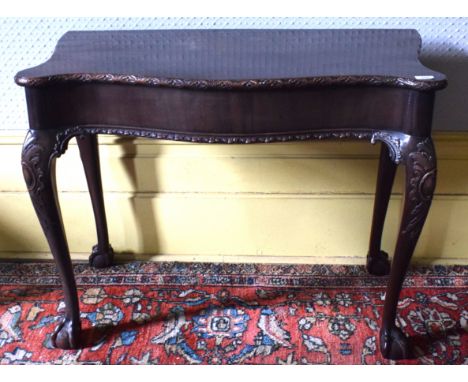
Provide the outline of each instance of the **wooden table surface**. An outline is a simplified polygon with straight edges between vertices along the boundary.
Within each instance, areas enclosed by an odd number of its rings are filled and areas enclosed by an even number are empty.
[[[391,85],[421,89],[433,89],[445,86],[445,76],[423,66],[418,58],[421,41],[419,34],[414,30],[389,29],[385,30],[299,30],[173,30],[121,31],[88,31],[68,32],[59,41],[51,59],[39,66],[19,72],[16,77],[17,84],[28,86],[36,86],[57,81],[80,81],[134,83],[157,86],[230,88],[235,87],[289,87],[337,84],[357,84]]]

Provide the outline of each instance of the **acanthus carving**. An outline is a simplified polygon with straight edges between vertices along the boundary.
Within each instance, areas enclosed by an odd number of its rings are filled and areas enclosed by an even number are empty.
[[[245,135],[224,135],[202,134],[179,132],[173,132],[153,129],[135,128],[115,126],[76,126],[67,128],[57,133],[54,151],[59,155],[66,150],[66,145],[70,138],[84,134],[111,134],[115,135],[179,141],[202,143],[241,144],[260,143],[265,143],[295,141],[337,139],[371,139],[374,133],[369,131],[322,130],[313,132],[281,134]]]
[[[51,170],[52,160],[61,154],[53,149],[53,140],[56,135],[56,131],[39,131],[29,130],[25,140],[22,152],[22,161],[21,161],[24,178],[34,206],[40,221],[45,231],[49,230],[52,225],[58,223],[49,219],[47,211],[49,202],[47,195],[51,186]]]
[[[403,153],[411,137],[407,134],[396,132],[388,132],[378,131],[373,134],[371,139],[371,143],[374,144],[378,141],[385,143],[389,149],[389,155],[391,160],[397,164],[401,162],[403,157]]]
[[[444,88],[447,80],[418,80],[410,78],[392,76],[366,75],[327,76],[296,78],[228,80],[185,79],[149,77],[134,75],[127,75],[104,73],[71,73],[42,77],[16,77],[15,80],[18,85],[29,87],[38,87],[52,84],[69,82],[90,83],[106,83],[136,85],[154,87],[184,88],[201,90],[208,89],[233,90],[297,88],[335,86],[382,86],[412,89],[422,91],[430,91]]]
[[[411,208],[409,212],[409,218],[406,226],[402,229],[401,233],[415,238],[420,232],[430,206],[432,199],[436,183],[436,159],[433,144],[431,138],[426,138],[416,144],[416,150],[409,152],[407,156],[407,196],[410,202]]]

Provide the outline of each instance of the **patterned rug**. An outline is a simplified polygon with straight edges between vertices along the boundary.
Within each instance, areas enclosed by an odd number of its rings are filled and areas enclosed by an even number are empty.
[[[155,263],[134,262],[97,271],[84,264],[75,264],[86,349],[65,351],[51,347],[50,337],[63,310],[62,294],[55,266],[51,263],[0,263],[0,364],[317,364],[382,364],[395,363],[382,358],[379,351],[379,327],[382,313],[386,278],[369,276],[363,266],[224,264],[202,263]],[[413,267],[409,273],[400,299],[398,324],[412,338],[418,358],[397,363],[424,364],[468,364],[468,267],[456,266]]]

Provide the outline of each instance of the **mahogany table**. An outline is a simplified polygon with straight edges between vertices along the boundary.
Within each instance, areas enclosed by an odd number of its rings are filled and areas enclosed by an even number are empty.
[[[97,134],[105,134],[210,143],[253,143],[321,139],[360,139],[382,143],[367,268],[371,274],[382,275],[390,273],[380,333],[380,348],[384,357],[392,359],[411,357],[411,343],[395,323],[398,298],[404,277],[431,203],[436,179],[436,158],[431,137],[431,124],[435,91],[446,87],[445,76],[423,66],[418,59],[421,42],[419,34],[413,30],[148,30],[144,31],[75,31],[66,33],[60,40],[51,58],[39,66],[19,72],[15,78],[16,83],[25,87],[30,127],[23,147],[22,168],[31,199],[61,276],[65,295],[66,310],[64,320],[54,334],[54,344],[63,349],[80,347],[80,317],[76,286],[66,238],[63,227],[55,183],[55,159],[64,153],[71,138],[77,138],[91,197],[96,223],[98,244],[93,247],[90,262],[93,266],[104,267],[112,264],[113,250],[109,243],[100,175]],[[405,165],[406,171],[405,201],[394,255],[391,266],[386,253],[381,250],[381,235],[397,164]]]

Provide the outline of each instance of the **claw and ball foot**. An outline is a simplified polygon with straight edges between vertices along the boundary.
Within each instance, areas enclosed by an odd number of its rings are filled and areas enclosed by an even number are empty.
[[[388,254],[384,251],[380,251],[375,254],[368,254],[367,257],[366,268],[369,274],[376,276],[382,276],[389,275],[391,266]]]
[[[81,330],[80,321],[75,322],[69,319],[65,319],[57,328],[54,333],[51,339],[52,343],[54,347],[66,350],[67,349],[76,349],[80,347],[80,336]]]
[[[92,252],[89,258],[89,262],[90,266],[97,268],[105,268],[110,266],[113,264],[114,254],[113,248],[110,244],[105,251],[101,250],[98,245],[94,245],[92,251]]]
[[[410,340],[406,337],[400,329],[395,326],[387,329],[383,328],[380,333],[380,347],[383,357],[388,359],[395,360],[410,359],[414,357]]]

